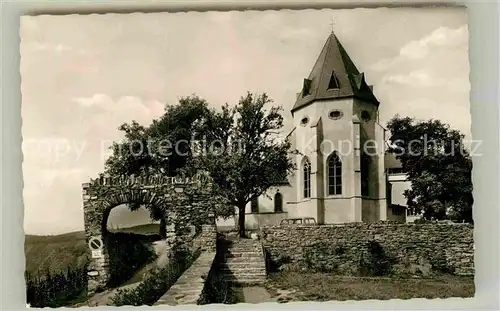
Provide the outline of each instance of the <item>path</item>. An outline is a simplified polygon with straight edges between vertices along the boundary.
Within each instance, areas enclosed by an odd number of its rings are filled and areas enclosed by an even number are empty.
[[[273,302],[275,301],[264,287],[258,286],[251,286],[249,287],[243,287],[241,288],[244,300],[243,302],[246,303],[256,303]]]
[[[127,285],[126,285],[115,289],[103,291],[103,292],[96,294],[89,299],[85,304],[86,305],[91,307],[104,306],[113,306],[113,304],[111,298],[120,290],[132,289],[136,287],[141,283],[139,282],[131,284]]]
[[[117,292],[118,290],[133,289],[138,286],[143,280],[145,275],[152,269],[165,267],[168,263],[168,249],[167,242],[163,240],[152,243],[154,250],[158,257],[152,262],[141,269],[135,273],[133,277],[119,287],[114,289],[107,290],[96,294],[89,298],[85,305],[92,306],[113,306],[111,299]]]

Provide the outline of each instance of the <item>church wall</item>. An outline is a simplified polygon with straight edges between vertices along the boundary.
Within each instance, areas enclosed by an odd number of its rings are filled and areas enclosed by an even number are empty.
[[[370,158],[367,170],[368,174],[367,178],[369,179],[367,190],[369,190],[363,195],[372,198],[379,198],[379,161],[378,148],[384,146],[379,146],[381,142],[377,138],[375,127],[377,118],[377,109],[374,104],[365,102],[359,100],[355,100],[355,104],[352,112],[357,115],[360,121],[360,144],[361,152]],[[370,121],[364,121],[361,115],[362,111],[368,111],[370,115]]]
[[[318,167],[316,149],[317,151],[317,129],[318,117],[315,104],[303,108],[295,113],[294,120],[296,128],[295,133],[295,146],[298,151],[296,158],[297,168],[297,178],[295,179],[296,203],[288,209],[290,218],[301,217],[313,217],[318,221],[318,215],[317,211],[318,203],[314,198],[317,198],[316,188],[317,186],[317,169]],[[311,198],[304,198],[304,186],[303,182],[304,178],[303,172],[305,156],[310,161],[311,167]],[[301,120],[307,117],[309,120],[307,124],[301,124]]]
[[[294,218],[313,217],[317,222],[318,220],[317,210],[317,206],[318,204],[317,199],[305,199],[307,200],[302,200],[299,202],[295,204],[291,205],[288,206],[288,217],[290,218]]]
[[[316,112],[315,105],[310,105],[294,113],[294,125],[296,128],[294,132],[295,136],[295,147],[298,151],[301,156],[306,155],[310,157],[314,149],[315,141],[315,130],[310,126],[317,123],[317,116]],[[302,124],[301,122],[304,118],[308,118],[308,124]]]
[[[333,101],[325,101],[318,105],[324,120],[323,125],[324,136],[323,151],[325,156],[323,160],[324,166],[323,172],[325,197],[324,203],[325,217],[325,223],[343,223],[356,221],[358,216],[356,211],[359,198],[356,198],[356,186],[359,175],[356,172],[356,165],[355,148],[357,148],[356,135],[356,129],[352,119],[353,99],[340,99]],[[342,195],[329,195],[327,178],[328,176],[328,156],[335,150],[342,160]],[[336,120],[329,117],[331,110],[340,110],[343,114],[342,118]]]
[[[296,112],[294,116],[296,145],[297,150],[303,154],[311,156],[316,147],[321,147],[322,154],[326,157],[334,150],[340,151],[343,155],[348,155],[352,150],[352,103],[353,99],[340,99],[342,100],[319,101]],[[321,129],[324,143],[320,146],[315,146],[316,130],[310,126],[315,125],[320,117],[322,118]],[[338,110],[342,111],[343,115],[341,119],[335,120],[330,119],[328,115],[331,110]],[[305,117],[309,117],[309,122],[306,126],[302,126],[300,122]]]
[[[379,189],[378,196],[380,200],[379,203],[379,220],[387,220],[387,208],[388,204],[387,191],[387,178],[385,166],[385,147],[386,129],[376,123],[375,128],[375,134],[377,143],[379,147],[378,152],[379,155],[377,161],[378,179]]]
[[[357,221],[361,221],[362,214],[361,199],[356,188],[360,182],[356,162],[360,160],[355,154],[356,139],[360,139],[354,127],[352,116],[355,103],[353,99],[338,99],[317,102],[296,112],[294,118],[296,127],[296,148],[304,155],[297,157],[299,165],[299,177],[296,181],[298,203],[295,208],[291,208],[289,217],[314,217],[318,219],[324,209],[324,223],[341,223]],[[337,152],[342,162],[342,195],[328,195],[327,164],[328,157],[333,151]],[[312,194],[311,199],[303,200],[303,182],[302,167],[303,156],[307,155],[311,163],[313,175],[311,184],[312,188]],[[338,110],[342,112],[342,117],[338,119],[332,119],[329,115],[332,110]],[[300,122],[304,117],[309,117],[309,122],[308,126],[301,126]],[[374,172],[372,178],[377,181],[379,172]],[[318,136],[322,136],[323,140],[319,144],[316,140]],[[373,123],[371,127],[370,137],[374,136]],[[321,154],[315,154],[314,151],[319,149]],[[316,125],[320,128],[310,128]],[[317,124],[320,117],[322,122]],[[377,214],[377,210],[372,213]]]
[[[245,228],[248,230],[253,230],[258,229],[263,226],[275,226],[279,225],[282,219],[288,218],[287,213],[283,212],[284,213],[274,213],[258,214],[254,213],[246,214],[245,219]]]
[[[377,200],[366,199],[362,199],[362,221],[366,223],[371,223],[379,220],[380,215],[379,208],[379,201]]]
[[[353,143],[352,107],[353,103],[353,99],[339,99],[337,100],[323,101],[316,103],[318,116],[322,116],[322,123],[323,141],[321,145],[321,150],[325,160],[335,150],[341,157],[343,161],[343,165],[347,168],[351,167],[351,163],[345,163],[347,158],[351,156],[354,148]],[[335,120],[330,118],[329,113],[333,110],[340,110],[344,115],[339,119]]]
[[[289,185],[280,185],[282,186],[271,187],[267,192],[267,196],[263,195],[258,198],[259,206],[258,213],[252,213],[251,208],[251,203],[246,204],[245,217],[245,225],[247,229],[256,229],[264,225],[268,226],[279,225],[280,221],[285,218],[288,218],[288,210],[294,207],[295,190]],[[217,226],[223,230],[235,228],[237,221],[238,210],[235,207],[235,213],[236,217],[224,220],[225,219],[217,219]],[[275,212],[274,207],[274,197],[278,190],[281,194],[283,199],[283,212]]]
[[[323,160],[324,199],[323,203],[324,205],[325,223],[342,223],[356,221],[356,192],[355,188],[357,176],[355,172],[355,150],[356,145],[355,138],[355,131],[352,117],[353,99],[338,99],[333,101],[323,101],[317,103],[319,113],[322,117],[322,126],[324,139],[322,144]],[[329,195],[327,178],[328,176],[328,156],[335,150],[342,161],[342,194],[338,195]],[[329,115],[332,110],[338,110],[342,112],[343,116],[339,119],[332,119]]]
[[[377,123],[378,113],[377,107],[374,104],[355,99],[354,112],[360,119],[360,134],[361,152],[364,158],[368,158],[368,161],[363,159],[363,181],[366,185],[362,192],[363,201],[362,206],[363,221],[370,222],[387,219],[386,182],[384,162],[385,154],[385,135],[383,127]],[[367,111],[370,115],[370,120],[363,120],[362,111]]]
[[[298,176],[301,174],[296,170],[293,172],[289,173],[287,178],[289,185],[280,187],[280,191],[282,192],[285,206],[284,209],[286,210],[288,209],[286,205],[289,203],[295,203],[297,200],[297,192],[296,188]],[[289,140],[290,144],[290,150],[296,150],[296,130],[295,128],[287,139]],[[296,168],[300,167],[300,162],[297,161],[301,160],[296,156],[291,153],[289,154],[291,162],[296,166]]]
[[[276,186],[274,187],[270,187],[266,193],[267,194],[261,195],[258,199],[258,209],[259,213],[274,213],[274,196],[278,191],[282,194],[283,198],[283,211],[285,208],[287,197],[286,195],[291,187],[289,186]],[[249,202],[246,206],[245,212],[248,214],[252,213],[251,208],[251,203]]]
[[[263,226],[275,226],[280,224],[281,220],[289,217],[287,212],[280,213],[264,213],[260,214],[252,213],[246,213],[245,218],[245,228],[248,230],[254,230],[259,228]],[[217,227],[219,231],[223,231],[232,230],[236,228],[237,221],[238,217],[236,216],[229,219],[217,219]]]
[[[354,198],[325,198],[324,205],[325,203],[325,223],[327,224],[344,223],[353,222],[356,216],[353,204]]]

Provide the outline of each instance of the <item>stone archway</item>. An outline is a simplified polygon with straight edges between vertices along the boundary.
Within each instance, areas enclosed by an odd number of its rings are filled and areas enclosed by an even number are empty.
[[[109,255],[105,242],[108,232],[106,226],[110,211],[116,206],[124,204],[140,204],[149,209],[153,209],[157,217],[166,221],[160,222],[165,226],[167,239],[173,242],[177,236],[182,235],[188,225],[192,224],[198,226],[215,222],[211,208],[212,190],[211,184],[204,175],[198,175],[192,178],[177,178],[160,176],[130,177],[102,177],[82,184],[84,219],[87,244],[92,254],[88,267],[88,294],[90,295],[105,288],[110,276],[109,269]]]

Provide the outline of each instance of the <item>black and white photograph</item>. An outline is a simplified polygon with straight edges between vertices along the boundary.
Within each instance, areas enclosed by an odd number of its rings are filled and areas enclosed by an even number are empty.
[[[28,307],[171,306],[219,304],[309,302],[471,297],[475,295],[472,160],[481,144],[472,138],[470,106],[469,29],[466,7],[439,7],[274,10],[36,15],[22,15],[20,22],[20,53],[26,294]]]

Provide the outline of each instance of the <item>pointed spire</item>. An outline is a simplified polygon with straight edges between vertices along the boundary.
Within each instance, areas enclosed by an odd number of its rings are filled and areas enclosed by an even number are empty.
[[[370,101],[378,105],[378,101],[373,94],[369,87],[367,87],[364,76],[357,68],[334,33],[332,28],[332,32],[327,39],[320,54],[307,79],[304,79],[302,91],[298,97],[291,113],[317,100],[351,97],[358,97],[366,101]]]

